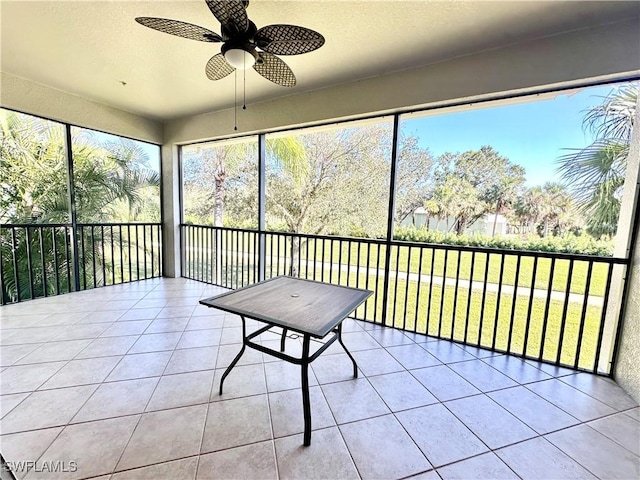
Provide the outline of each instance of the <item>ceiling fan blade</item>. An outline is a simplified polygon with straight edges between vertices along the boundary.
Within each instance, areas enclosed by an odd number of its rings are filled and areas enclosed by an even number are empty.
[[[278,55],[296,55],[310,52],[319,48],[324,45],[325,39],[321,34],[310,29],[295,25],[275,24],[260,28],[256,33],[256,42],[259,47],[266,52]]]
[[[207,77],[211,80],[219,80],[225,77],[231,73],[236,69],[229,64],[221,53],[215,55],[207,62],[205,70]]]
[[[134,19],[140,24],[147,27],[166,33],[189,39],[213,43],[222,41],[221,36],[205,28],[192,24],[175,20],[150,17],[139,17]]]
[[[245,3],[241,0],[205,0],[209,8],[212,13],[225,29],[240,32],[245,32],[249,26],[248,18],[246,12]]]
[[[260,61],[253,66],[254,70],[268,80],[279,85],[286,87],[294,87],[296,84],[296,79],[294,74],[285,62],[270,53],[260,52],[259,55]]]

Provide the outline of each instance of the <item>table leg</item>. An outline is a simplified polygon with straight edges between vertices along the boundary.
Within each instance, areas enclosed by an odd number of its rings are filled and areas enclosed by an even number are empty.
[[[353,364],[354,372],[354,378],[358,378],[358,368],[355,360],[343,342],[342,337],[342,323],[340,323],[337,328],[338,330],[338,340],[347,354],[351,360]]]
[[[283,352],[285,351],[285,341],[287,332],[287,328],[283,328],[281,340],[280,351]]]
[[[242,322],[242,335],[243,343],[240,351],[239,352],[227,368],[223,374],[220,382],[219,393],[222,396],[223,388],[223,384],[225,379],[242,356],[245,350],[246,346],[246,327],[245,320],[244,316],[241,316]]]
[[[304,445],[309,446],[311,442],[311,432],[312,426],[310,404],[308,372],[309,360],[310,340],[310,335],[306,334],[304,336],[303,342],[301,370],[302,382],[303,412],[304,416]]]

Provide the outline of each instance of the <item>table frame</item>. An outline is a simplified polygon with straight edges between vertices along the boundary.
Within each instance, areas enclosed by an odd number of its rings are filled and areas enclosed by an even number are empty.
[[[257,320],[267,325],[247,335],[246,330],[246,320],[244,315],[240,315],[242,322],[242,331],[243,343],[240,351],[226,369],[221,378],[219,392],[222,396],[224,381],[240,359],[248,347],[294,364],[300,365],[301,369],[304,427],[304,445],[308,447],[311,443],[311,433],[312,427],[308,373],[309,364],[317,358],[337,340],[341,345],[349,357],[353,365],[353,377],[358,378],[358,369],[356,361],[343,342],[342,337],[342,319],[330,332],[331,336],[317,351],[310,355],[310,347],[311,335],[307,333],[300,333],[303,338],[302,353],[301,357],[295,357],[285,353],[285,343],[288,329],[262,320]],[[282,328],[280,352],[251,341],[251,340],[274,327]]]

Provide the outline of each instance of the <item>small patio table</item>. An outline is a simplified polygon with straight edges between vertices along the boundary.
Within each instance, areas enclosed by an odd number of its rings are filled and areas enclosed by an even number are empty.
[[[224,381],[248,347],[301,366],[301,375],[304,423],[304,446],[311,444],[311,418],[308,373],[308,366],[337,339],[353,363],[353,374],[357,378],[358,370],[355,360],[342,341],[342,321],[371,295],[371,291],[285,276],[280,276],[236,290],[202,300],[201,304],[239,315],[242,320],[242,331],[243,343],[241,349],[225,371],[220,382],[220,394],[222,394]],[[274,327],[282,328],[280,351],[273,350],[251,340]],[[285,342],[288,330],[302,335],[302,357],[295,357],[285,353]],[[247,335],[246,318],[254,319],[267,325]],[[325,340],[320,348],[310,355],[310,343],[312,337]],[[332,333],[328,339],[323,339]]]

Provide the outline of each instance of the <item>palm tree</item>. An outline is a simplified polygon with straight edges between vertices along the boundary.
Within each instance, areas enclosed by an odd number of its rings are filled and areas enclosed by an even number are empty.
[[[583,124],[584,128],[590,130],[596,140],[590,145],[558,158],[560,177],[569,188],[586,220],[587,229],[592,235],[599,236],[605,235],[610,237],[615,235],[620,208],[620,199],[625,177],[626,168],[633,127],[638,115],[638,81],[612,91],[601,104],[589,109],[584,117]]]
[[[541,186],[536,186],[525,189],[524,191],[517,199],[514,208],[513,215],[515,219],[521,226],[526,227],[528,232],[535,232],[537,226],[542,216],[542,212],[544,201],[544,193]]]

